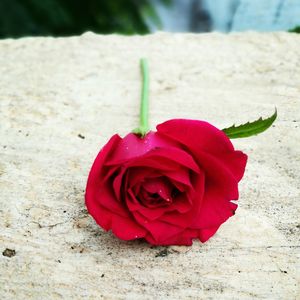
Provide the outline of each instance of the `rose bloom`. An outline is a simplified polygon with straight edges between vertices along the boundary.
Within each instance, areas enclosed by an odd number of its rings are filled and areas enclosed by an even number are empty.
[[[150,131],[144,138],[132,133],[122,138],[117,134],[112,137],[99,153],[95,160],[90,172],[87,184],[85,197],[88,210],[99,225],[106,230],[110,230],[121,240],[144,239],[154,245],[191,245],[193,239],[197,238],[202,242],[207,241],[229,217],[233,216],[238,205],[230,201],[238,199],[238,183],[243,176],[247,160],[247,156],[241,151],[236,151],[228,137],[220,130],[206,122],[197,120],[173,119],[158,125],[156,132]]]

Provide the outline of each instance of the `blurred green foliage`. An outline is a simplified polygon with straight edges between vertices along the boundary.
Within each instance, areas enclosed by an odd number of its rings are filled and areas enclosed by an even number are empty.
[[[0,0],[0,38],[28,36],[62,36],[77,35],[87,31],[92,31],[98,33],[144,34],[149,32],[149,21],[159,27],[161,23],[151,0]],[[166,5],[170,5],[172,0],[156,0]]]
[[[296,26],[295,28],[289,30],[289,32],[300,33],[300,26]]]

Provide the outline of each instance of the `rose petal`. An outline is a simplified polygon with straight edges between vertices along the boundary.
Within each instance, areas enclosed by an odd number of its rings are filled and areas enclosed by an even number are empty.
[[[116,198],[113,191],[111,187],[107,185],[101,185],[103,186],[99,186],[97,193],[95,195],[95,199],[97,199],[93,201],[98,201],[101,205],[110,211],[114,214],[117,214],[121,216],[127,217],[128,215],[127,209],[125,205],[120,201],[121,200]]]
[[[127,188],[131,188],[137,184],[141,184],[143,182],[148,178],[152,178],[161,176],[161,173],[158,171],[148,167],[133,167],[135,168],[131,168],[127,169],[127,176],[126,174],[127,182]]]
[[[231,200],[238,199],[238,178],[240,177],[233,173],[233,168],[228,167],[228,162],[217,158],[207,153],[198,150],[198,161],[204,171],[205,169],[206,179],[206,189],[210,184],[216,190],[223,193],[224,197],[225,197]],[[236,156],[232,152],[232,155],[226,155],[227,158],[235,159],[240,161],[244,171],[246,161],[245,156],[238,152]]]
[[[203,121],[196,120],[180,119],[172,119],[161,124],[157,125],[157,131],[161,134],[165,135],[172,139],[185,145],[191,150],[200,149],[209,153],[216,153],[216,154],[234,150],[233,146],[231,142],[225,134],[225,133],[215,127],[207,122]]]
[[[184,168],[180,167],[182,168],[178,168],[178,170],[174,171],[164,171],[163,174],[168,178],[172,180],[173,183],[175,181],[183,184],[187,187],[192,188],[191,182],[190,179],[190,173],[188,169]]]
[[[151,235],[146,235],[145,239],[150,243],[154,245],[166,246],[173,245],[180,245],[191,246],[192,244],[192,240],[198,236],[198,231],[196,230],[190,229],[186,229],[175,235],[170,237],[159,243],[155,240],[153,238]]]
[[[161,171],[168,170],[176,170],[178,167],[178,163],[177,165],[174,161],[168,160],[164,159],[166,158],[156,157],[140,157],[128,162],[125,164],[126,168],[139,167],[153,168],[153,170],[157,170]]]
[[[220,225],[218,226],[199,230],[198,236],[199,240],[203,243],[205,242],[216,233],[220,226]]]
[[[179,148],[170,147],[164,148],[155,147],[142,155],[138,156],[128,161],[127,159],[112,159],[105,164],[109,166],[114,165],[120,165],[125,164],[129,167],[138,166],[144,166],[151,167],[151,163],[149,166],[149,161],[156,165],[155,162],[159,161],[163,163],[159,166],[164,170],[166,166],[165,165],[171,166],[175,167],[180,165],[190,169],[197,173],[199,172],[199,168],[195,161],[193,157],[185,151]],[[158,168],[155,165],[154,168]],[[165,169],[169,169],[169,167]]]
[[[139,209],[133,212],[133,216],[141,226],[145,227],[146,230],[149,230],[156,244],[161,244],[170,237],[180,232],[185,229],[188,229],[193,224],[196,217],[198,216],[200,207],[201,207],[204,190],[204,176],[199,174],[197,183],[197,188],[193,205],[187,213],[169,212],[167,211],[175,208],[173,205],[166,207],[165,206],[165,210],[155,209],[154,208],[152,212],[150,209],[146,210]],[[154,215],[159,213],[160,211],[160,216]],[[151,215],[154,218],[156,219],[151,219]],[[192,230],[199,228],[191,228]]]
[[[125,197],[125,202],[129,211],[134,211],[138,210],[143,207],[142,206],[141,203],[137,200],[135,194],[134,194],[132,189],[128,189],[126,194]]]
[[[114,166],[108,167],[110,168],[105,167],[105,162],[102,168],[100,173],[101,177],[101,181],[102,183],[112,178],[113,176],[114,178],[116,174],[118,174],[120,167],[121,166]]]
[[[174,161],[177,164],[192,170],[197,173],[199,172],[199,167],[196,163],[194,159],[190,154],[185,151],[178,148],[174,148],[170,147],[168,148],[157,148],[152,151],[147,153],[145,156],[157,157],[158,158],[162,157],[168,160]]]
[[[115,152],[113,157],[113,161],[125,161],[133,159],[133,158],[142,156],[155,148],[160,147],[160,148],[179,147],[178,143],[174,141],[164,137],[162,137],[155,132],[150,131],[144,138],[140,138],[139,136],[132,133],[128,134],[122,139],[118,145],[118,147]]]
[[[107,231],[110,229],[111,229],[112,222],[112,218],[113,216],[111,212],[100,205],[98,202],[94,201],[90,201],[89,203],[88,210],[98,225],[100,226]]]
[[[121,139],[117,134],[113,136],[112,136],[110,140],[107,143],[100,151],[95,159],[89,174],[87,185],[87,192],[90,192],[90,189],[93,188],[98,185],[98,181],[101,179],[99,177],[102,170],[102,168],[104,164],[110,155],[112,155],[113,151],[117,148],[117,146],[121,140]]]
[[[173,236],[181,232],[183,230],[180,227],[165,223],[158,220],[153,221],[149,222],[137,211],[133,213],[133,214],[135,218],[141,226],[143,226],[152,236],[156,244],[162,244],[164,240],[166,240],[172,236]]]
[[[151,178],[146,179],[142,186],[148,192],[152,194],[156,193],[162,198],[167,201],[171,201],[172,197],[171,198],[172,186],[170,183],[165,177],[162,176],[158,177],[149,179]]]
[[[242,178],[244,174],[247,161],[247,155],[240,151],[235,151],[233,152],[224,152],[222,155],[223,161],[236,179],[239,182]]]
[[[121,167],[121,168],[118,173],[113,180],[113,189],[115,194],[116,200],[120,201],[121,200],[121,196],[122,184],[126,170],[124,167]]]
[[[134,212],[138,212],[143,218],[142,225],[150,221],[153,221],[161,217],[162,215],[168,211],[174,210],[175,209],[171,206],[164,207],[148,208],[144,206],[137,200],[135,196],[130,189],[129,191],[128,189],[128,194],[126,199],[126,203],[128,208],[133,214],[133,216],[135,216]],[[141,220],[139,219],[136,221],[138,222]]]
[[[224,199],[223,195],[220,195],[213,187],[205,188],[205,192],[202,204],[197,217],[194,222],[194,224],[190,227],[197,229],[204,229],[216,227],[220,226],[223,223],[230,217],[234,215],[237,205],[233,203],[228,200]]]
[[[112,230],[115,235],[119,238],[123,240],[130,240],[139,238],[143,238],[146,234],[147,233],[145,229],[144,228],[140,226],[130,218],[126,218],[118,216],[119,215],[114,215],[113,217],[112,226]]]
[[[97,196],[98,194],[99,188],[101,181],[101,177],[100,175],[102,171],[103,165],[105,161],[111,154],[120,141],[122,139],[118,135],[114,135],[108,142],[101,150],[98,154],[96,158],[90,171],[87,183],[85,196],[85,200],[88,210],[95,219],[96,212],[94,212],[95,204],[98,200]]]
[[[233,174],[235,178],[239,181],[243,175],[246,163],[247,157],[245,154],[240,151],[235,151],[230,140],[225,134],[225,133],[207,122],[195,120],[174,119],[165,122],[157,126],[158,132],[172,139],[185,145],[197,160],[201,159],[202,155],[201,153],[207,153],[211,156],[213,156],[222,161]]]
[[[166,222],[174,225],[178,224],[178,226],[185,227],[189,225],[193,222],[193,218],[198,214],[199,207],[202,200],[202,196],[204,192],[204,174],[199,174],[195,183],[197,187],[197,194],[195,190],[188,189],[187,192],[180,195],[173,200],[173,203],[168,206],[164,207],[158,207],[148,208],[144,206],[137,200],[135,195],[131,189],[128,190],[128,197],[126,197],[126,201],[128,209],[133,212],[137,211],[146,218],[147,221],[153,221],[159,218],[165,219],[164,215],[166,215]],[[192,207],[192,201],[190,197],[194,199],[195,197],[195,202]],[[191,210],[194,211],[186,215],[184,214]]]
[[[188,195],[184,193],[182,193],[182,194],[176,197],[176,199],[174,199],[172,205],[173,211],[175,211],[182,214],[190,210],[192,205],[188,198]]]
[[[160,218],[166,211],[172,209],[169,207],[158,207],[154,209],[150,208],[142,207],[142,206],[136,210],[138,212],[145,217],[144,219],[151,222],[156,220]]]
[[[197,219],[203,203],[203,198],[205,191],[204,184],[205,186],[205,179],[203,173],[200,177],[200,174],[195,180],[195,186],[197,187],[195,191],[192,196],[193,196],[192,206],[190,208],[187,212],[183,213],[175,212],[176,211],[165,213],[160,219],[161,221],[184,228],[189,228],[189,227],[193,228],[193,226],[192,226]],[[173,206],[176,206],[176,202],[175,205]]]

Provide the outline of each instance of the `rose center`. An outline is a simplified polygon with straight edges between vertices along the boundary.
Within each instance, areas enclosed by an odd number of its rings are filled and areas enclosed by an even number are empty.
[[[156,207],[167,206],[171,205],[173,201],[180,193],[166,178],[162,177],[157,177],[159,178],[154,178],[148,179],[143,183],[140,189],[139,193],[137,197],[140,202],[145,206],[151,208]]]

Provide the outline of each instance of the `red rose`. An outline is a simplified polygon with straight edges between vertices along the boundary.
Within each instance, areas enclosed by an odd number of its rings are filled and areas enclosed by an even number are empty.
[[[89,212],[100,226],[107,230],[111,230],[119,239],[128,240],[142,238],[154,245],[191,245],[194,238],[198,238],[204,243],[216,232],[220,225],[233,215],[238,206],[230,200],[238,200],[238,184],[244,173],[247,157],[244,153],[235,150],[229,138],[220,130],[206,122],[202,121],[179,119],[173,119],[165,122],[157,126],[157,132],[150,132],[143,138],[131,133],[122,139],[119,135],[114,135],[98,154],[90,172],[86,189],[86,204]]]

